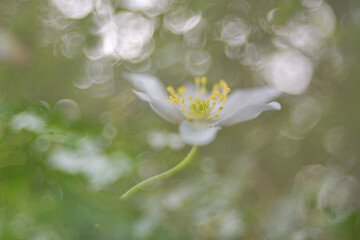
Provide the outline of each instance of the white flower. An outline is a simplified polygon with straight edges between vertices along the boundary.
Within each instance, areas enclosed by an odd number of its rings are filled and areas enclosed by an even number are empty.
[[[124,77],[128,78],[138,91],[133,91],[140,99],[149,103],[151,107],[158,115],[171,122],[176,124],[180,124],[179,129],[180,135],[183,141],[191,145],[205,145],[213,141],[216,136],[218,130],[223,126],[229,126],[241,122],[253,119],[257,117],[264,111],[281,109],[280,103],[275,102],[266,103],[280,95],[280,91],[270,87],[257,88],[244,90],[237,90],[230,93],[230,89],[224,80],[214,85],[211,92],[207,91],[206,86],[207,79],[205,77],[199,78],[195,78],[195,84],[180,87],[176,90],[172,87],[167,87],[166,90],[160,80],[153,76],[142,74],[129,74]]]

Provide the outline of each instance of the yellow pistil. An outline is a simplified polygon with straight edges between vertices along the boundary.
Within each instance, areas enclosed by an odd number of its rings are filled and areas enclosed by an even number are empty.
[[[200,115],[198,115],[198,118],[201,119],[203,117]]]
[[[192,100],[194,98],[192,96],[188,96],[189,100]]]
[[[207,105],[210,101],[208,98],[206,101]]]
[[[219,114],[215,114],[214,118],[215,116],[215,118],[219,117]]]
[[[208,120],[212,120],[212,117],[210,116],[209,115]]]
[[[220,91],[218,89],[215,94],[218,96],[220,95]]]
[[[230,88],[226,88],[226,92],[228,93],[232,90]]]
[[[194,114],[197,112],[194,110],[192,110],[191,113]]]
[[[199,105],[200,101],[198,100],[196,100],[195,104],[198,105]]]
[[[219,110],[222,110],[223,108],[224,107],[219,107]]]
[[[202,111],[199,113],[203,114],[206,112]]]
[[[174,103],[179,103],[179,99],[176,98],[174,99],[173,100]]]
[[[205,103],[204,101],[200,101],[202,102],[200,103],[202,106],[206,104]]]
[[[194,118],[191,116],[187,116],[189,120],[192,120]]]
[[[214,105],[216,105],[216,102],[211,103]]]
[[[183,111],[184,113],[184,109],[180,109],[182,113]]]
[[[209,113],[210,111],[210,109],[206,109],[206,112]]]
[[[185,99],[183,98],[181,98],[181,103],[185,104],[183,103],[185,103]]]

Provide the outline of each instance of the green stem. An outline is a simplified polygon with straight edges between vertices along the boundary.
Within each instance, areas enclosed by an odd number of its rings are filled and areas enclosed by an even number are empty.
[[[119,198],[122,199],[126,199],[139,190],[148,185],[156,181],[161,180],[170,176],[171,176],[181,170],[186,166],[189,164],[196,154],[197,151],[199,147],[197,146],[193,146],[191,150],[185,158],[178,164],[174,167],[165,172],[162,173],[147,179],[141,182],[130,189]]]

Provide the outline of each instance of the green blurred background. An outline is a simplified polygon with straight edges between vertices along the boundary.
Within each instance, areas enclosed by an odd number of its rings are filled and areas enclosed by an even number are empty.
[[[157,239],[234,239],[351,240],[360,239],[360,168],[358,160],[360,155],[360,2],[356,0],[258,0],[254,1],[236,0],[191,1],[153,0],[120,1],[92,0],[73,1],[59,0],[0,0],[0,239],[60,240],[83,239]],[[180,86],[198,76],[207,76],[210,85],[224,78],[232,89],[272,85],[286,93],[278,99],[282,106],[282,111],[264,113],[257,119],[221,130],[214,142],[201,148],[191,166],[174,176],[140,191],[126,201],[120,201],[119,197],[137,182],[169,169],[185,157],[190,148],[181,141],[175,125],[165,122],[131,92],[132,86],[122,77],[129,72],[154,74],[167,85]]]

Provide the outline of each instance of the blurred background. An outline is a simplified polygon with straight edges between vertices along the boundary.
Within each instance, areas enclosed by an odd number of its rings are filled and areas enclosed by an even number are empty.
[[[360,0],[211,0],[31,0],[0,0],[0,239],[59,240],[86,239],[102,240],[123,239],[191,240],[233,239],[350,240],[360,239],[360,28]],[[176,126],[163,120],[131,92],[132,87],[123,77],[123,73],[151,73],[166,84],[178,87],[198,76],[207,76],[210,85],[224,78],[232,89],[271,85],[286,93],[278,99],[282,106],[282,111],[264,113],[257,119],[221,130],[213,143],[201,149],[191,165],[178,174],[138,192],[127,201],[119,201],[119,197],[136,183],[172,167],[184,158],[190,148],[180,140]]]

